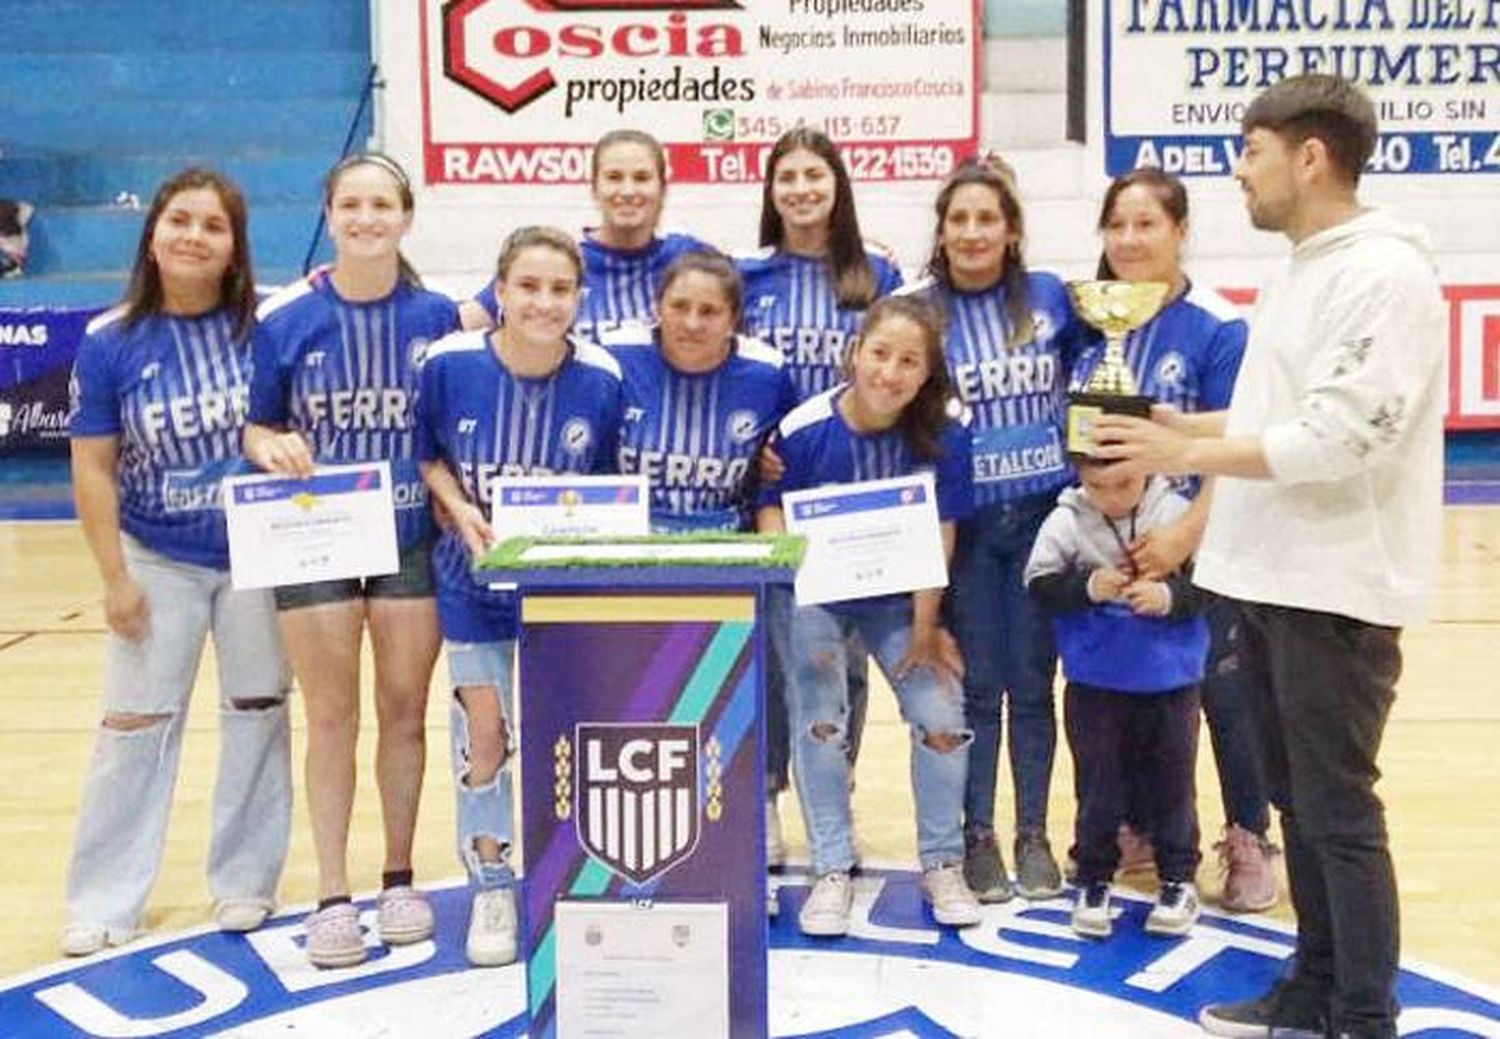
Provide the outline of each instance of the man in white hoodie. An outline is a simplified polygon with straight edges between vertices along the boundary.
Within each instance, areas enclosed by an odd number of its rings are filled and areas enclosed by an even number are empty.
[[[1377,139],[1374,107],[1356,87],[1333,76],[1307,75],[1282,80],[1255,99],[1243,119],[1245,146],[1235,171],[1255,227],[1284,234],[1292,244],[1291,257],[1261,292],[1228,417],[1155,410],[1152,421],[1108,416],[1094,427],[1101,455],[1143,472],[1219,474],[1196,574],[1197,584],[1240,601],[1246,687],[1254,691],[1272,801],[1281,811],[1291,892],[1299,919],[1294,968],[1260,999],[1205,1007],[1199,1021],[1210,1035],[1394,1039],[1399,938],[1397,897],[1382,805],[1375,792],[1377,754],[1400,668],[1399,629],[1424,615],[1435,576],[1441,533],[1442,417],[1446,386],[1446,324],[1426,234],[1358,201],[1357,181]]]

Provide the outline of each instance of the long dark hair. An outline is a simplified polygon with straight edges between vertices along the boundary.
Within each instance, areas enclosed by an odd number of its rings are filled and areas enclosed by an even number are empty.
[[[1104,194],[1096,228],[1103,233],[1112,217],[1119,197],[1129,187],[1140,186],[1150,191],[1176,227],[1181,227],[1188,218],[1188,195],[1185,187],[1178,177],[1157,167],[1147,166],[1134,169],[1115,177]],[[1101,251],[1095,277],[1114,280],[1118,277],[1111,266],[1105,253]]]
[[[952,281],[943,241],[943,228],[953,196],[961,187],[980,184],[996,193],[1001,211],[1016,240],[1005,250],[1000,281],[1006,297],[1007,341],[1012,347],[1032,342],[1035,332],[1029,297],[1028,274],[1024,258],[1024,218],[1013,170],[999,156],[988,155],[963,160],[941,185],[935,202],[936,220],[932,252],[927,265],[927,272],[946,287],[952,288]]]
[[[864,317],[858,337],[851,341],[846,353],[845,367],[852,380],[853,360],[865,337],[887,320],[901,318],[916,324],[922,332],[929,375],[914,398],[903,410],[897,426],[911,448],[922,459],[932,461],[942,457],[942,433],[948,421],[948,403],[953,394],[943,347],[945,316],[939,304],[922,296],[908,294],[882,297],[871,304]]]
[[[162,313],[163,291],[160,272],[152,254],[155,227],[162,214],[175,196],[186,190],[209,189],[216,193],[229,219],[233,241],[233,252],[220,286],[219,307],[228,310],[234,321],[234,337],[241,341],[248,338],[253,324],[256,305],[255,284],[248,238],[248,212],[244,197],[239,188],[223,174],[202,167],[189,167],[172,176],[159,187],[146,213],[131,273],[122,302],[124,312],[121,321],[127,327],[143,318]]]
[[[325,176],[323,187],[323,207],[329,211],[339,182],[348,170],[361,165],[375,166],[390,174],[397,183],[399,198],[404,212],[410,213],[414,211],[414,196],[409,176],[395,160],[383,153],[372,151],[352,154],[339,161]],[[422,284],[419,275],[403,254],[398,251],[398,279],[419,289]]]
[[[773,188],[777,166],[781,159],[796,150],[805,150],[819,157],[829,166],[834,178],[834,200],[829,219],[829,264],[834,276],[835,293],[840,306],[861,310],[874,300],[877,288],[875,275],[867,256],[857,217],[850,176],[837,148],[826,134],[807,125],[785,132],[775,143],[767,161],[763,190],[759,243],[763,246],[783,247],[785,239],[784,223],[773,202]]]

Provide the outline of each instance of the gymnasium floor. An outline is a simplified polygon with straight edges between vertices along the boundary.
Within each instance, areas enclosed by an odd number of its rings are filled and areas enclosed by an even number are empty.
[[[1492,869],[1500,854],[1500,608],[1500,508],[1464,503],[1446,511],[1444,566],[1436,617],[1405,636],[1406,667],[1383,750],[1383,785],[1401,889],[1405,955],[1473,981],[1493,1007],[1500,999],[1500,896]],[[79,787],[96,719],[101,625],[96,578],[75,522],[0,522],[0,712],[0,838],[7,912],[0,916],[0,980],[54,961],[61,922],[62,881]],[[177,801],[164,867],[145,923],[154,932],[175,932],[207,923],[208,906],[202,872],[216,727],[211,681],[203,680],[190,715]],[[866,860],[906,865],[914,858],[905,737],[887,691],[877,690],[855,795],[859,831]],[[460,873],[451,851],[453,810],[447,768],[445,678],[440,665],[429,710],[429,759],[416,865],[419,882],[434,883]],[[370,767],[374,725],[368,711],[363,725],[361,779],[351,849],[354,884],[365,891],[378,886],[378,826]],[[305,903],[314,895],[312,856],[301,799],[281,898],[287,907]],[[1054,847],[1065,848],[1072,818],[1070,766],[1063,750],[1053,780],[1050,830]],[[1206,733],[1199,768],[1200,807],[1207,847],[1217,830],[1221,814]],[[1449,496],[1494,501],[1484,478]],[[794,855],[802,846],[792,798],[784,800]],[[1199,879],[1210,898],[1219,884],[1210,852]],[[1500,1035],[1499,1023],[1492,1030],[1421,1032],[1436,1035]],[[302,730],[295,706],[294,760],[300,759]],[[1284,904],[1270,918],[1289,923]]]

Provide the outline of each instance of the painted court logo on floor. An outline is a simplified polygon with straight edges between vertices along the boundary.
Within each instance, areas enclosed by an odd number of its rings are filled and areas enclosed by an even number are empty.
[[[855,879],[854,931],[847,939],[813,940],[798,934],[794,919],[810,878],[793,872],[777,878],[780,913],[770,929],[771,1035],[780,1039],[942,1039],[973,1036],[1036,1039],[1170,1039],[1202,1035],[1193,1020],[1202,1003],[1255,995],[1277,978],[1292,947],[1286,928],[1210,915],[1185,939],[1154,939],[1141,930],[1149,903],[1134,894],[1120,899],[1114,937],[1101,943],[1077,938],[1067,926],[1067,901],[987,907],[983,924],[960,933],[935,927],[922,904],[916,873],[870,870]],[[374,939],[373,909],[364,907],[372,959],[356,968],[318,972],[305,961],[300,915],[286,915],[248,937],[202,930],[134,945],[91,960],[55,965],[0,983],[0,1037],[165,1037],[231,1035],[239,1039],[318,1037],[400,1036],[521,1038],[526,1035],[524,968],[468,969],[462,951],[468,901],[463,887],[449,887],[432,893],[439,924],[435,940],[387,950]],[[1408,965],[1400,977],[1401,1037],[1500,1039],[1500,994],[1432,968]]]

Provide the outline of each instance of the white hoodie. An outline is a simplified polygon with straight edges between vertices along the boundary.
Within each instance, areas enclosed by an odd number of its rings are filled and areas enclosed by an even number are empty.
[[[1227,421],[1227,436],[1258,434],[1273,478],[1266,480],[1220,479],[1195,574],[1198,585],[1240,599],[1339,614],[1372,623],[1399,626],[1422,619],[1434,583],[1440,542],[1447,333],[1445,311],[1425,232],[1381,210],[1370,210],[1302,241],[1260,295]]]

